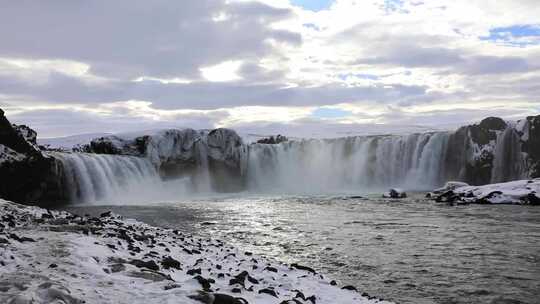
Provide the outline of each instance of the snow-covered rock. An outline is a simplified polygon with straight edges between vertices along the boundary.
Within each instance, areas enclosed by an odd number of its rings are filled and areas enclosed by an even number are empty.
[[[521,180],[503,183],[491,184],[480,186],[463,186],[450,190],[432,196],[437,202],[460,203],[498,204],[523,204],[540,205],[540,179],[533,179],[529,180]]]
[[[0,216],[3,220],[0,227],[0,303],[183,303],[187,304],[208,303],[218,304],[229,303],[273,304],[277,303],[362,304],[387,303],[356,291],[350,286],[339,288],[336,283],[308,267],[295,264],[288,265],[275,262],[228,245],[219,240],[195,238],[180,231],[153,227],[136,221],[123,219],[108,212],[97,218],[81,217],[67,213],[23,206],[0,200]]]
[[[434,197],[449,191],[454,190],[461,187],[470,186],[467,183],[458,181],[448,181],[443,187],[439,188],[436,189],[428,193],[427,193],[426,197]]]
[[[395,188],[392,188],[387,192],[382,195],[384,199],[385,198],[406,198],[407,196],[407,195],[403,190]]]
[[[158,167],[178,163],[191,163],[202,164],[209,160],[214,161],[223,162],[232,167],[240,167],[241,156],[238,152],[242,149],[243,144],[242,140],[233,130],[220,128],[212,130],[173,129],[154,131],[149,133],[131,134],[127,136],[119,135],[115,135],[103,137],[92,140],[87,149],[88,152],[107,154],[113,154],[139,156],[148,158]]]

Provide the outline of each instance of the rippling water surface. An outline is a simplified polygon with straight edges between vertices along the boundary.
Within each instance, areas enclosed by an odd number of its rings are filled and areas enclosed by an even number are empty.
[[[470,205],[466,206],[449,206],[435,203],[416,197],[400,200],[385,200],[377,198],[353,198],[337,196],[258,197],[218,198],[171,203],[153,203],[146,206],[103,206],[66,208],[73,212],[95,214],[105,209],[155,225],[185,230],[194,234],[222,239],[251,251],[280,261],[304,263],[320,270],[344,284],[353,284],[363,292],[401,303],[540,303],[540,207],[506,205],[500,206]]]

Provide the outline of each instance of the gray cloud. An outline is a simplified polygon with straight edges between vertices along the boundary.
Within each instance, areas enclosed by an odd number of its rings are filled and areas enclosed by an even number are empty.
[[[116,1],[81,1],[61,0],[44,3],[37,1],[5,1],[0,11],[2,43],[0,47],[0,56],[75,60],[90,64],[92,72],[99,75],[127,78],[149,75],[155,77],[199,77],[199,66],[212,65],[227,60],[235,59],[258,58],[275,51],[265,40],[271,39],[295,45],[301,43],[301,35],[287,31],[271,29],[268,24],[291,16],[291,11],[271,7],[257,2],[241,3],[227,3],[223,0],[157,1],[126,0]],[[214,22],[211,18],[224,13],[228,19],[221,22]]]
[[[186,128],[205,129],[214,128],[216,121],[226,118],[229,114],[223,111],[217,111],[207,115],[198,113],[182,114],[175,115],[166,120],[156,121],[148,118],[133,116],[126,112],[125,109],[119,109],[111,114],[104,116],[85,111],[65,110],[33,110],[11,115],[9,111],[6,112],[11,122],[19,124],[29,124],[31,121],[31,127],[35,129],[40,137],[50,137],[76,134],[108,132],[116,133],[125,132],[136,130],[144,130],[166,128]]]
[[[296,87],[284,88],[278,84],[252,84],[248,82],[215,83],[207,82],[201,82],[186,84],[165,84],[158,81],[143,81],[139,82],[123,81],[116,81],[102,85],[95,84],[89,85],[79,79],[58,73],[53,73],[46,84],[33,84],[26,81],[7,76],[0,76],[0,91],[10,95],[24,94],[33,98],[56,103],[100,103],[129,100],[145,100],[153,102],[154,107],[160,109],[213,109],[226,107],[254,105],[269,106],[296,106],[325,105],[356,101],[387,102],[395,102],[419,98],[426,98],[425,92],[426,88],[419,86],[408,86],[397,84],[392,86],[348,87],[338,84],[332,84],[316,87]]]

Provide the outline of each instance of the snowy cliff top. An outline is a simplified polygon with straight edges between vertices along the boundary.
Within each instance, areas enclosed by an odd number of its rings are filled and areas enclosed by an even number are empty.
[[[0,303],[7,303],[110,303],[246,303],[235,298],[245,299],[249,303],[344,303],[390,303],[369,298],[349,288],[341,289],[332,282],[308,267],[280,264],[227,245],[218,240],[194,238],[181,232],[153,227],[131,220],[126,220],[109,213],[104,214],[99,218],[81,217],[67,213],[23,206],[0,200],[0,266]]]

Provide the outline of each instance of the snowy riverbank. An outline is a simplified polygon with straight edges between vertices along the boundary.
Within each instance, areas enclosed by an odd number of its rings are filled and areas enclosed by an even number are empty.
[[[127,220],[111,214],[104,214],[99,218],[80,217],[66,212],[50,211],[41,208],[24,206],[0,200],[0,303],[124,303],[212,303],[216,304],[255,303],[389,303],[367,297],[349,287],[342,289],[333,282],[308,267],[279,264],[229,246],[218,240],[196,239],[177,231],[154,227],[132,220]]]
[[[459,185],[456,187],[454,182],[447,183],[445,187],[435,190],[430,196],[437,201],[442,202],[456,203],[503,204],[521,204],[540,205],[540,178],[526,180],[519,180],[510,182],[491,184],[480,186]]]

